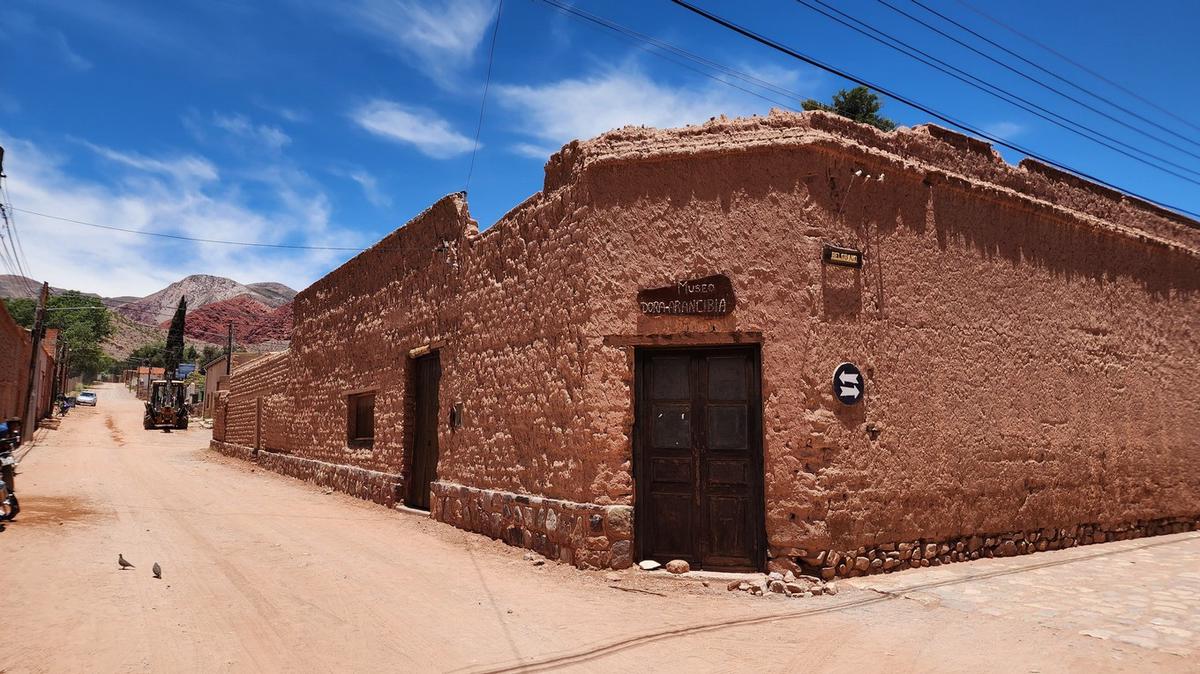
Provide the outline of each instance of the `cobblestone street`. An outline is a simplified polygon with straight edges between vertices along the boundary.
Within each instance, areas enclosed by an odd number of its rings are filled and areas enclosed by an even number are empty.
[[[1032,621],[1046,627],[1192,658],[1200,657],[1200,533],[1188,533],[1132,540],[1003,559],[994,559],[857,579],[847,583],[857,587],[902,596],[927,605],[935,605],[975,614]]]

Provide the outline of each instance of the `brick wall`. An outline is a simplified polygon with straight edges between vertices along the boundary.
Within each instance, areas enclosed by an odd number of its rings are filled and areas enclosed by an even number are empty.
[[[1169,530],[1194,523],[1200,501],[1200,379],[1200,230],[1192,223],[1033,165],[1009,166],[986,146],[936,128],[902,129],[888,135],[823,114],[714,121],[680,130],[626,129],[565,147],[546,164],[546,188],[480,234],[461,195],[451,195],[297,296],[291,355],[235,374],[224,441],[244,447],[254,439],[250,401],[271,377],[289,377],[291,410],[280,409],[283,425],[264,430],[265,445],[317,467],[342,466],[402,482],[411,438],[410,349],[431,344],[442,356],[441,413],[462,402],[462,428],[442,424],[434,516],[586,565],[617,564],[612,544],[554,534],[536,519],[546,513],[635,505],[631,458],[633,350],[639,345],[761,342],[767,539],[772,560],[855,573],[860,550],[872,570],[900,546],[955,545],[976,534],[994,541],[997,550],[1038,548],[1043,531],[1076,532],[1062,540]],[[634,301],[637,290],[714,273],[728,274],[738,294],[738,310],[720,319],[643,316]],[[348,395],[376,391],[376,436],[372,449],[348,448],[345,438]],[[831,395],[831,371],[842,360],[856,361],[868,378],[864,404],[844,408]],[[823,243],[841,243],[866,251],[861,271],[822,265]],[[517,496],[545,499],[534,517],[504,505]]]
[[[21,415],[26,403],[25,402],[31,344],[29,333],[14,321],[4,306],[0,302],[0,420]]]

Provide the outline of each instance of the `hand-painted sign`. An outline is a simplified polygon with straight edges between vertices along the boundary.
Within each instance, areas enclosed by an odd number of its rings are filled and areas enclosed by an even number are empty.
[[[863,264],[863,256],[862,252],[856,249],[841,247],[825,244],[823,248],[823,262],[830,264],[855,268],[861,268]]]
[[[864,383],[861,372],[853,363],[843,362],[835,369],[833,377],[833,392],[840,402],[846,405],[854,405],[862,399],[864,391]]]
[[[637,300],[642,313],[653,316],[682,315],[707,316],[723,316],[728,314],[735,308],[735,296],[731,280],[726,275],[714,275],[698,279],[676,281],[672,286],[638,291]]]

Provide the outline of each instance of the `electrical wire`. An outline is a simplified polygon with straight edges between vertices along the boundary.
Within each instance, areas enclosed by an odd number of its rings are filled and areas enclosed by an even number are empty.
[[[802,61],[855,83],[870,88],[953,126],[1010,149],[1019,152],[1056,168],[1168,210],[1200,219],[1200,213],[1163,203],[1118,186],[1039,154],[1018,144],[982,130],[887,88],[811,57],[783,44],[741,26],[683,0],[669,0],[675,4],[707,20],[790,57]]]
[[[1148,132],[1096,108],[1085,102],[1037,79],[988,54],[897,7],[887,0],[875,0],[879,3],[940,35],[1006,69],[1040,86],[1120,125],[1175,150],[1196,158],[1200,159],[1200,155],[1179,147]]]
[[[481,98],[480,109],[468,173],[465,183],[464,191],[469,191],[470,184],[474,169],[479,146],[479,142],[482,128],[487,97],[494,61],[495,50],[503,9],[503,0],[499,1],[488,57],[488,63],[483,91]]]
[[[574,7],[554,0],[541,0],[544,4],[548,5],[560,12],[612,31],[651,54],[710,79],[789,110],[798,111],[792,101],[806,98],[803,94],[785,88],[747,73],[729,67],[679,47]],[[663,52],[668,52],[746,83],[785,97],[789,102],[783,102],[716,76],[710,73],[668,56]]]
[[[1155,109],[1200,132],[1200,125],[1180,116],[1173,111],[1160,105],[1089,67],[1075,60],[1063,53],[991,15],[963,0],[954,0],[960,5],[1004,29],[1056,56],[1066,62]]]
[[[811,4],[806,0],[794,0],[798,3],[844,26],[927,65],[992,96],[1009,103],[1061,128],[1148,166],[1200,186],[1199,181],[1170,170],[1110,145],[1095,137],[1099,137],[1133,151],[1200,177],[1200,171],[1191,168],[1127,143],[1056,113],[1025,98],[983,80],[929,53],[911,45],[869,24],[830,6],[821,0],[812,0],[818,4],[877,34],[869,33]],[[1200,155],[1192,155],[1199,159]]]
[[[194,242],[227,245],[283,249],[362,252],[367,249],[348,247],[324,246],[315,246],[222,240],[200,238],[166,233],[117,227],[62,217],[25,209],[14,208],[14,210],[41,217],[105,230]]]
[[[1110,106],[1193,145],[1200,147],[1200,141],[1186,136],[1112,100],[1083,87],[1065,77],[1060,75],[987,37],[958,21],[932,8],[920,0],[909,0],[914,4],[932,14],[970,34],[992,46],[1049,75],[1059,81]],[[1043,84],[1044,87],[1061,94],[1058,90]]]
[[[27,286],[31,285],[30,280],[33,276],[32,268],[25,253],[17,225],[15,217],[11,212],[13,208],[11,196],[7,186],[7,182],[6,178],[0,178],[0,192],[3,196],[3,200],[10,212],[6,213],[9,227],[12,237],[15,241],[18,254],[18,262],[23,263],[24,269],[24,282]]]

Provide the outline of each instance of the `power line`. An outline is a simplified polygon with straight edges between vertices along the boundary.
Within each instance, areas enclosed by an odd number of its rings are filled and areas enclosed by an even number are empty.
[[[542,0],[542,2],[563,13],[612,31],[648,52],[669,62],[725,85],[786,109],[798,111],[791,101],[802,99],[804,95],[741,71],[729,67],[666,42],[641,33],[622,25],[555,0]],[[783,102],[747,88],[738,85],[664,54],[668,52],[746,83],[786,97],[790,102]]]
[[[958,21],[930,7],[920,0],[911,0],[912,3],[932,14],[980,39],[998,49],[1043,72],[1075,89],[1111,106],[1131,116],[1170,134],[1180,139],[1200,147],[1200,142],[1194,139],[1179,133],[1148,118],[1133,110],[1083,87],[1022,55],[987,37]],[[1058,93],[1057,89],[1050,89]]]
[[[756,33],[682,0],[670,1],[712,22],[781,53],[814,66],[860,85],[873,89],[955,127],[969,132],[995,143],[1034,158],[1054,167],[1166,209],[1189,215],[1194,218],[1200,218],[1200,214],[1183,208],[1168,205],[1114,185],[1091,175],[1045,157],[1013,142],[988,133],[887,88],[875,84],[867,80],[808,56],[776,41]]]
[[[253,247],[286,249],[361,252],[365,249],[360,248],[328,246],[315,246],[222,240],[200,238],[159,232],[131,229],[99,224],[47,214],[26,209],[13,208],[13,210],[41,217],[105,230],[194,242]]]
[[[499,1],[488,57],[488,65],[486,73],[485,82],[481,98],[480,110],[471,157],[468,175],[465,183],[464,192],[469,189],[479,145],[479,141],[483,122],[488,90],[490,85],[495,50],[503,9],[503,0]]]
[[[16,249],[19,255],[18,262],[23,262],[26,280],[24,281],[28,287],[31,285],[28,279],[33,277],[32,268],[25,253],[15,218],[11,213],[6,213],[11,234],[16,244]],[[7,185],[7,180],[4,178],[0,178],[0,190],[2,190],[4,203],[7,204],[9,210],[13,209],[12,200]]]
[[[813,0],[817,3],[876,34],[869,33],[811,4],[806,0],[795,0],[800,4],[846,27],[990,95],[1020,108],[1042,119],[1073,133],[1148,166],[1200,186],[1199,181],[1167,169],[1101,141],[1089,133],[1197,176],[1200,172],[1124,142],[1058,114],[1025,98],[1002,89],[897,38],[869,24],[830,6],[821,0]]]
[[[1178,151],[1200,159],[1200,155],[1181,148],[1148,132],[1137,126],[1130,124],[1052,86],[988,54],[897,7],[887,0],[875,0],[879,3],[942,36],[947,38],[998,65],[1054,93],[1112,121],[1126,128]],[[1183,138],[1188,142],[1196,144],[1193,139]]]
[[[1200,132],[1200,126],[1128,88],[1064,54],[1031,36],[1005,23],[999,19],[962,0],[955,0],[957,3],[1002,28],[1054,55],[1081,70],[1188,126]]]

